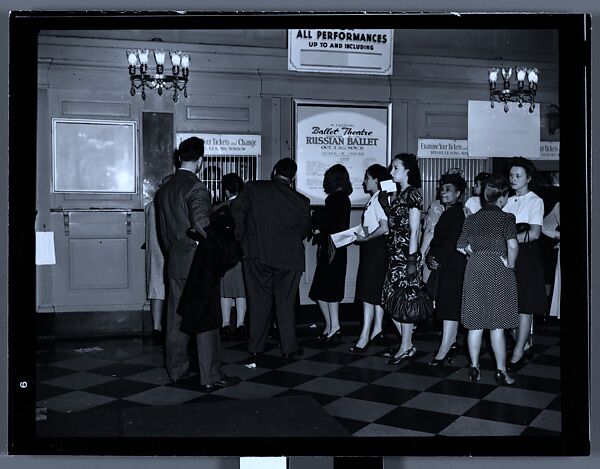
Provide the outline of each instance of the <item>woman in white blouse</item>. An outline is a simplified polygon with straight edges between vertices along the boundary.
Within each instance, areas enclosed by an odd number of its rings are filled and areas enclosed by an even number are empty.
[[[387,216],[381,202],[386,205],[386,193],[381,192],[381,181],[392,179],[389,171],[381,165],[375,164],[367,169],[364,177],[363,188],[365,192],[372,195],[365,207],[362,217],[362,225],[365,236],[357,235],[357,243],[360,243],[360,257],[356,285],[355,299],[363,302],[363,327],[359,338],[356,344],[350,348],[350,352],[365,352],[371,340],[379,342],[383,341],[382,322],[384,311],[381,305],[381,295],[388,264],[388,252],[386,242],[386,236],[388,232]],[[375,319],[372,331],[371,326]]]
[[[533,357],[533,352],[530,334],[531,334],[534,314],[544,318],[547,311],[547,304],[543,269],[538,242],[541,234],[544,215],[544,207],[543,200],[529,189],[530,184],[537,174],[536,168],[528,159],[521,157],[513,157],[508,161],[509,181],[514,194],[510,196],[503,210],[508,213],[512,213],[516,216],[517,230],[517,239],[519,243],[519,254],[515,268],[517,282],[518,294],[519,326],[516,341],[508,367],[513,370],[524,364],[525,359]]]

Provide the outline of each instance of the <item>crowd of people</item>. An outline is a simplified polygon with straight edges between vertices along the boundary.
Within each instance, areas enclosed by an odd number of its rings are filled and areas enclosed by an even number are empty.
[[[552,288],[548,290],[540,239],[553,240],[552,248],[559,252],[560,229],[559,202],[548,209],[533,189],[538,175],[532,162],[522,157],[510,158],[504,175],[478,174],[470,195],[460,169],[449,170],[439,181],[438,198],[424,214],[420,169],[415,154],[397,154],[388,168],[375,164],[366,169],[362,188],[370,197],[361,215],[361,229],[354,235],[360,252],[354,299],[363,305],[362,330],[349,352],[362,354],[372,343],[383,344],[383,323],[386,312],[399,333],[399,344],[381,353],[391,366],[412,358],[417,351],[412,339],[414,329],[427,315],[424,299],[431,299],[442,336],[430,367],[452,363],[458,348],[457,338],[460,327],[466,329],[470,380],[480,380],[479,357],[484,330],[488,330],[496,365],[495,379],[500,386],[514,384],[514,372],[532,356],[533,317],[560,316],[560,260],[555,265]],[[298,166],[292,159],[284,158],[275,163],[270,180],[246,182],[234,173],[221,176],[222,201],[216,201],[198,176],[203,162],[204,142],[194,136],[182,142],[175,153],[180,165],[176,173],[164,179],[154,198],[146,208],[147,283],[156,339],[162,330],[161,312],[166,304],[165,367],[173,382],[189,374],[188,342],[195,336],[201,386],[208,389],[235,385],[240,378],[226,376],[221,371],[220,340],[246,339],[251,359],[264,352],[267,339],[275,323],[284,360],[302,355],[295,332],[295,308],[300,278],[305,268],[305,243],[308,237],[317,246],[316,268],[308,297],[320,307],[325,327],[316,339],[339,346],[342,334],[339,313],[346,287],[347,247],[334,247],[331,235],[350,229],[352,187],[347,169],[339,163],[324,172],[325,205],[312,210],[309,199],[292,188]],[[393,190],[382,190],[384,181],[393,181]],[[236,313],[235,329],[230,318],[233,305]],[[546,298],[550,291],[552,300],[550,309]],[[507,354],[507,339],[513,350]]]

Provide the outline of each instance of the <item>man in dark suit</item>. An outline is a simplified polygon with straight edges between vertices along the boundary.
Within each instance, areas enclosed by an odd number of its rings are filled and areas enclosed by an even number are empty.
[[[196,249],[197,243],[185,233],[191,228],[204,237],[210,221],[211,206],[210,195],[205,184],[201,182],[197,176],[203,162],[204,148],[204,141],[196,136],[181,142],[175,156],[181,163],[180,167],[158,193],[158,208],[160,237],[166,254],[168,285],[169,289],[167,307],[167,328],[165,340],[166,357],[165,366],[171,380],[177,381],[186,375],[189,369],[188,345],[190,336],[180,331],[182,317],[176,313]],[[196,334],[197,349],[199,364],[201,385],[208,390],[212,387],[225,387],[239,382],[238,378],[227,377],[220,371],[220,340],[217,328]]]
[[[304,247],[303,240],[308,236],[311,224],[309,199],[295,191],[291,186],[297,170],[296,163],[291,159],[285,158],[278,161],[274,167],[270,181],[261,181],[249,182],[237,198],[236,204],[232,208],[238,238],[241,242],[244,253],[243,267],[248,300],[249,322],[248,351],[256,355],[263,351],[271,323],[271,311],[274,303],[282,352],[286,358],[302,353],[297,345],[295,329],[295,301],[301,275],[305,268]]]

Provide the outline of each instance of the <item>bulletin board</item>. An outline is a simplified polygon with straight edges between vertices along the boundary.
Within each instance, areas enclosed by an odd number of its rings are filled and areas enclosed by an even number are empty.
[[[132,194],[137,192],[137,169],[136,122],[115,120],[89,120],[54,118],[52,122],[52,148],[53,192],[127,193]]]

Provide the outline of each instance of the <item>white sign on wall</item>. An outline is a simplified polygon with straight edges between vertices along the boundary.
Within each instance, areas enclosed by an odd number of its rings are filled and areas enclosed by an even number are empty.
[[[498,103],[492,108],[489,101],[468,101],[468,144],[470,157],[510,157],[518,155],[531,159],[540,159],[540,120],[539,105],[535,108],[533,113],[529,113],[529,106],[518,107],[517,103],[511,103],[508,112],[504,112],[504,106]]]
[[[476,158],[473,156],[469,157],[468,144],[468,140],[434,139],[418,139],[418,150],[417,157],[422,158]],[[540,159],[547,160],[558,160],[560,152],[560,141],[542,141],[540,144]]]
[[[390,152],[391,104],[374,105],[370,104],[356,105],[295,101],[296,157],[298,168],[296,179],[296,189],[311,199],[311,204],[323,205],[326,195],[323,190],[323,177],[326,170],[336,164],[342,164],[348,170],[353,190],[350,199],[353,205],[364,205],[369,198],[362,188],[365,170],[371,165],[377,163],[387,167]]]
[[[556,141],[543,141],[540,145],[540,158],[546,160],[558,160],[560,153],[560,142]]]
[[[288,29],[288,70],[303,72],[349,73],[358,74],[391,75],[393,71],[393,29]]]
[[[223,155],[232,156],[252,156],[261,155],[261,135],[227,134],[214,134],[192,133],[177,133],[176,138],[177,147],[184,140],[193,136],[204,139],[205,145],[205,156],[219,156]]]
[[[468,140],[434,139],[418,139],[418,151],[417,156],[420,158],[468,158]]]

